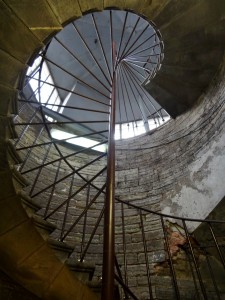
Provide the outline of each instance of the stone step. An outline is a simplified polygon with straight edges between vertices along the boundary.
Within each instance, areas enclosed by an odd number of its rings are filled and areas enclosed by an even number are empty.
[[[0,132],[3,133],[5,132],[5,136],[4,143],[8,143],[6,142],[10,139],[14,139],[18,137],[16,131],[15,132],[15,127],[13,123],[13,117],[11,116],[0,116]],[[2,136],[1,137],[2,139]]]
[[[96,294],[99,300],[101,299],[101,293],[102,285],[102,281],[100,280],[96,280],[94,281],[89,281],[86,283],[89,288]]]
[[[64,242],[58,241],[51,238],[48,238],[48,242],[50,247],[54,250],[57,257],[64,263],[68,258],[70,256],[74,249],[75,248],[70,245],[69,245]]]
[[[13,183],[15,187],[16,191],[18,191],[18,192],[29,185],[29,183],[21,174],[14,166],[11,170],[12,171],[12,175]]]
[[[26,211],[28,215],[28,216],[32,217],[37,211],[41,209],[41,206],[35,202],[35,200],[29,197],[24,191],[20,191],[19,193],[18,191],[18,196],[20,197],[22,204],[23,207]]]
[[[100,280],[91,280],[93,281],[89,281],[86,283],[89,288],[96,294],[99,300],[101,299],[101,293],[102,285],[102,281]],[[117,284],[115,284],[114,287],[114,300],[120,300],[120,296],[119,289]]]
[[[42,217],[37,215],[33,215],[31,218],[34,224],[38,231],[42,236],[44,240],[48,240],[49,236],[56,228],[55,226],[47,221],[45,221]]]
[[[67,265],[70,270],[75,274],[78,279],[84,282],[87,282],[92,280],[94,273],[95,269],[95,265],[92,263],[75,261],[74,259],[68,259],[66,262]]]
[[[16,150],[14,146],[14,141],[12,140],[8,140],[7,143],[7,158],[9,162],[9,164],[13,166],[16,165],[21,164],[23,162],[22,159]]]
[[[1,160],[0,163],[0,173],[1,191],[1,199],[6,199],[15,196],[15,188],[12,181],[12,171],[10,169],[2,170],[1,169]]]

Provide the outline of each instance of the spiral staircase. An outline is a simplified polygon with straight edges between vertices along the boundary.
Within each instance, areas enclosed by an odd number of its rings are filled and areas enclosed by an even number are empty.
[[[102,266],[103,222],[106,174],[106,156],[90,149],[86,150],[69,146],[63,141],[55,141],[49,133],[48,128],[41,130],[42,123],[52,123],[46,118],[47,110],[38,110],[34,103],[24,102],[22,93],[27,66],[32,64],[36,55],[56,32],[62,29],[62,25],[91,11],[116,8],[142,14],[154,22],[161,33],[164,44],[164,57],[160,70],[154,78],[149,78],[145,83],[145,88],[162,108],[175,119],[198,103],[219,69],[224,54],[225,8],[223,1],[177,1],[173,0],[157,1],[95,1],[48,1],[34,2],[1,1],[1,44],[0,48],[1,64],[1,100],[0,104],[1,124],[1,161],[0,165],[1,191],[1,239],[1,270],[17,284],[25,288],[24,293],[14,295],[14,299],[98,299],[102,288],[101,271]],[[200,242],[198,233],[194,236],[188,232],[188,222],[198,221],[175,217],[172,222],[167,222],[168,216],[141,206],[138,202],[134,204],[116,197],[116,249],[114,299],[224,299],[224,282],[219,273],[223,275],[224,257],[221,232],[218,228],[223,226],[223,221],[214,221],[200,220],[205,225],[211,237]],[[132,258],[127,255],[133,251],[128,243],[129,231],[132,226],[137,228],[137,241],[133,240],[133,247],[141,247],[133,250],[139,252],[140,266],[137,274],[138,282],[132,282]],[[155,261],[150,254],[151,229],[155,226],[159,233],[158,247],[154,251],[160,250],[161,259]],[[71,207],[76,208],[74,212],[69,212]],[[3,299],[10,299],[6,293]],[[74,151],[79,155],[74,158]]]

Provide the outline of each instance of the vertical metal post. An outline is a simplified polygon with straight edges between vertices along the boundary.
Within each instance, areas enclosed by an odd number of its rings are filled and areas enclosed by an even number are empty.
[[[104,235],[103,254],[102,289],[101,300],[114,300],[113,290],[114,292],[114,267],[115,249],[114,232],[115,228],[114,213],[115,199],[114,201],[115,187],[115,141],[114,137],[115,131],[115,122],[116,90],[116,73],[113,67],[112,91],[111,96],[111,109],[109,127],[109,143],[108,147],[107,168],[107,179],[106,192],[105,203],[104,226]],[[114,60],[115,58],[115,46],[112,42]]]

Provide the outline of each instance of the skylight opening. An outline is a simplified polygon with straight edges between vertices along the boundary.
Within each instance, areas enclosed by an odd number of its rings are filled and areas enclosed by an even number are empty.
[[[100,131],[107,129],[108,107],[110,100],[112,81],[112,73],[115,66],[116,73],[116,114],[115,139],[126,139],[143,134],[161,125],[171,118],[160,105],[145,89],[145,84],[154,78],[161,66],[164,48],[161,35],[155,24],[132,12],[119,10],[106,10],[101,12],[90,13],[69,24],[53,38],[47,47],[34,62],[27,72],[30,86],[35,93],[36,100],[43,105],[45,117],[48,122],[68,123],[74,133],[80,132],[85,134]],[[53,133],[55,139],[64,139],[70,134],[63,129],[61,133]],[[82,147],[96,141],[89,139],[80,140]],[[75,135],[74,139],[67,140],[68,143],[77,143],[78,139]],[[112,59],[112,48],[115,47],[115,61]]]
[[[92,147],[91,149],[96,151],[104,153],[107,151],[107,147],[106,144],[100,145],[98,145],[97,144],[101,143],[99,141],[95,141],[87,138],[81,137],[79,137],[76,135],[71,134],[67,132],[56,129],[52,129],[51,132],[52,139],[53,138],[57,140],[62,140],[69,139],[65,141],[65,142],[78,146],[85,148],[89,148]]]
[[[54,104],[59,105],[61,101],[60,100],[59,94],[56,87],[54,86],[54,82],[46,62],[44,60],[41,67],[41,57],[37,57],[32,66],[28,69],[27,74],[28,76],[32,76],[32,77],[29,81],[29,83],[33,91],[37,91],[36,94],[36,100],[41,103],[46,105],[44,106],[54,111],[58,111],[59,107]],[[53,121],[53,118],[46,116],[46,117],[49,121]],[[39,67],[39,71],[37,73],[36,71]]]

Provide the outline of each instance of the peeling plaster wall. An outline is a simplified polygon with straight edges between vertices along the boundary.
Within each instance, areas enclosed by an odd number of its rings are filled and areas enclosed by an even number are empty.
[[[177,215],[185,217],[205,219],[208,215],[215,207],[218,204],[225,194],[225,186],[224,182],[225,174],[225,131],[224,129],[220,136],[215,139],[211,144],[206,147],[205,151],[198,153],[194,162],[187,166],[188,173],[174,188],[173,190],[165,194],[162,203],[161,201],[162,212],[168,214]],[[189,228],[194,229],[196,228],[197,223],[189,224]]]

